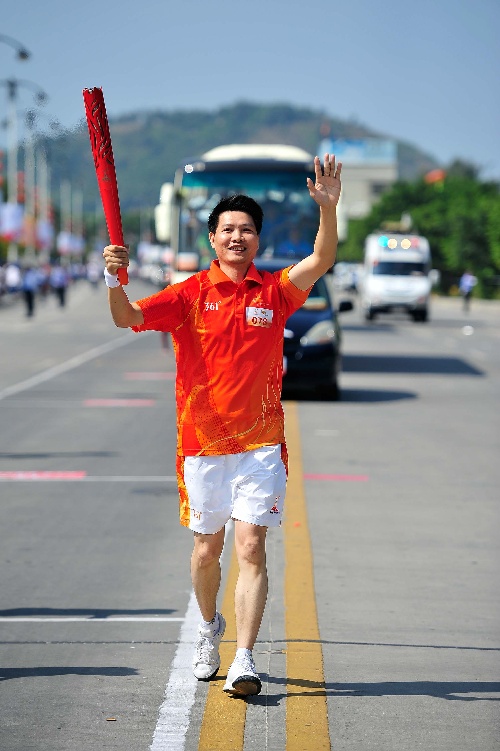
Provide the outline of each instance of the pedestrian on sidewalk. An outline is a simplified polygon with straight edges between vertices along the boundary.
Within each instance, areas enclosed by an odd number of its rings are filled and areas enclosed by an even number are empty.
[[[9,295],[16,295],[22,288],[22,273],[18,264],[12,263],[8,263],[5,268],[4,279],[6,290]]]
[[[39,275],[37,269],[30,265],[28,265],[24,270],[22,281],[22,288],[26,309],[26,313],[27,317],[33,317],[35,310],[35,301],[39,286]]]
[[[50,274],[49,281],[51,289],[55,293],[61,307],[65,307],[66,301],[66,292],[69,282],[69,275],[67,271],[60,263],[56,263],[52,268]]]
[[[191,577],[202,617],[193,662],[193,672],[198,680],[211,680],[220,667],[219,645],[225,630],[225,619],[215,606],[221,579],[220,558],[224,543],[226,521],[233,518],[239,573],[235,591],[237,649],[223,691],[240,696],[257,694],[262,689],[252,655],[265,608],[268,588],[265,548],[267,528],[281,525],[286,487],[287,461],[281,393],[284,329],[287,318],[304,303],[314,283],[334,265],[337,245],[336,207],[340,196],[341,163],[336,164],[334,156],[326,153],[323,164],[315,157],[315,182],[307,178],[310,196],[320,207],[320,220],[313,252],[298,263],[276,273],[259,272],[253,262],[258,250],[263,217],[261,206],[243,194],[222,199],[208,218],[208,237],[216,258],[208,268],[147,298],[130,303],[116,273],[128,265],[128,249],[112,245],[104,249],[110,309],[115,325],[137,331],[153,330],[171,333],[176,353],[178,432],[177,465],[181,524],[194,531],[194,546],[191,559]]]

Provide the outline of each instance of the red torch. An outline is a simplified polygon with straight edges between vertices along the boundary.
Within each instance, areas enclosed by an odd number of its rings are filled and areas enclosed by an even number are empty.
[[[83,95],[92,151],[97,179],[110,240],[113,245],[124,246],[118,189],[113,153],[108,121],[102,88],[83,89]],[[128,274],[126,268],[119,268],[118,273],[119,282],[123,285],[128,284]]]

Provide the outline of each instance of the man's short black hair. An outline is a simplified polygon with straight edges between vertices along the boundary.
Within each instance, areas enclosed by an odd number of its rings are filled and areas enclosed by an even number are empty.
[[[260,235],[263,219],[263,211],[260,205],[252,198],[243,194],[238,194],[227,197],[221,200],[213,209],[208,218],[208,229],[210,233],[215,233],[218,225],[220,214],[229,211],[236,211],[243,212],[251,216],[254,222],[258,236]]]

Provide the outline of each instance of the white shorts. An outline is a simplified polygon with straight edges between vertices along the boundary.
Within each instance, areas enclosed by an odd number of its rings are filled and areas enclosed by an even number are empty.
[[[272,527],[280,526],[282,517],[286,487],[286,471],[281,456],[281,445],[263,447],[252,451],[232,455],[212,456],[189,456],[184,458],[184,481],[189,499],[189,529],[204,534],[214,534],[224,527],[230,518],[261,526]]]

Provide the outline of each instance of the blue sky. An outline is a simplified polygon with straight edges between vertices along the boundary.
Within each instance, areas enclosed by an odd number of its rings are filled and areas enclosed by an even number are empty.
[[[24,63],[15,60],[14,50],[0,41],[1,80],[16,78],[36,82],[50,97],[40,124],[53,117],[70,129],[83,117],[82,87],[103,86],[109,116],[120,115],[142,109],[212,109],[240,101],[289,103],[319,109],[332,116],[355,120],[382,133],[410,142],[445,163],[459,157],[481,166],[483,179],[500,179],[500,43],[500,2],[496,0],[383,0],[351,0],[345,3],[334,0],[176,0],[144,0],[127,9],[123,0],[88,0],[79,4],[61,0],[10,0],[2,11],[0,33],[18,39],[33,55]],[[32,107],[32,91],[20,86],[19,108]],[[7,89],[0,93],[0,120],[6,117]],[[5,144],[5,131],[0,132],[0,140]]]

